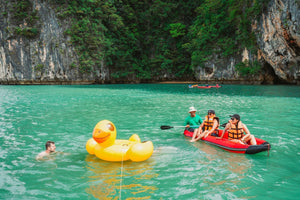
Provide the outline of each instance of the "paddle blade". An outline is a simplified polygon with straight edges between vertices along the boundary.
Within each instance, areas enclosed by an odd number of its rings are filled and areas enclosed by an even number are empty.
[[[160,128],[163,130],[174,128],[172,126],[162,125]]]
[[[225,123],[220,126],[225,127],[227,123]]]

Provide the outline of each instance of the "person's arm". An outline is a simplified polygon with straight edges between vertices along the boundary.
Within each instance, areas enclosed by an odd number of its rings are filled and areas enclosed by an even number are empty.
[[[184,125],[185,126],[188,128],[190,127],[189,124],[188,120],[189,122],[189,118],[188,116],[185,120]]]
[[[223,131],[221,136],[219,137],[216,138],[218,139],[222,139],[225,133],[230,127],[230,123],[227,123],[224,130]]]
[[[245,138],[249,137],[250,136],[250,132],[245,124],[242,124],[242,127],[245,133],[246,133],[241,139],[241,141],[245,143]]]
[[[199,127],[199,134],[202,133],[204,124],[204,120]]]
[[[212,129],[208,131],[206,135],[205,134],[204,139],[206,137],[215,131],[215,130],[218,126],[218,122],[215,118],[214,121],[214,123]]]
[[[199,117],[199,124],[201,125],[203,122],[200,116]]]

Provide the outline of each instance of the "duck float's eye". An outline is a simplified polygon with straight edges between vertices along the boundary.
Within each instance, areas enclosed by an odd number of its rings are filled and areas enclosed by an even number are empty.
[[[110,131],[114,131],[114,127],[113,124],[109,123],[108,122],[107,126]]]

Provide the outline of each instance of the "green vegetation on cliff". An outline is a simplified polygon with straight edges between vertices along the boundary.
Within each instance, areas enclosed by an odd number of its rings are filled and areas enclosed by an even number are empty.
[[[39,26],[37,22],[38,22],[39,18],[37,15],[37,11],[32,9],[32,3],[28,0],[12,0],[9,2],[7,1],[4,5],[11,14],[12,12],[12,19],[11,24],[13,28],[10,31],[18,35],[24,36],[30,38],[35,38],[39,33]],[[6,13],[3,15],[5,16],[8,14]]]
[[[71,36],[72,42],[75,46],[79,56],[80,69],[82,73],[89,72],[95,67],[100,68],[103,64],[109,67],[112,75],[115,79],[143,80],[154,79],[158,77],[163,78],[164,74],[175,79],[193,77],[193,67],[201,65],[210,58],[214,53],[225,57],[230,56],[242,51],[245,47],[255,53],[256,47],[255,35],[251,30],[251,24],[260,14],[268,1],[264,0],[231,0],[167,1],[157,0],[153,1],[135,0],[114,1],[108,0],[51,0],[52,4],[57,6],[58,17],[72,19],[71,28],[65,33]],[[256,74],[260,66],[255,62],[255,70],[247,69],[253,65],[239,63],[237,69],[243,74]]]
[[[211,54],[216,53],[225,56],[232,55],[245,48],[252,50],[255,50],[256,41],[255,36],[251,30],[251,23],[256,19],[264,5],[263,0],[254,1],[246,0],[212,0],[214,1],[207,0],[196,9],[197,15],[192,26],[190,27],[189,36],[191,43],[186,45],[192,55],[192,61],[193,65],[200,65],[209,58]]]

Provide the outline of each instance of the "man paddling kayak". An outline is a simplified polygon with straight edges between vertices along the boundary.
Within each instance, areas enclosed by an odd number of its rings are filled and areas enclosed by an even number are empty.
[[[188,131],[193,132],[197,130],[199,129],[194,129],[194,125],[195,126],[200,126],[201,123],[202,125],[202,120],[200,116],[196,114],[197,111],[195,107],[190,107],[189,110],[190,115],[185,119],[184,125]],[[191,127],[192,125],[193,127]]]

